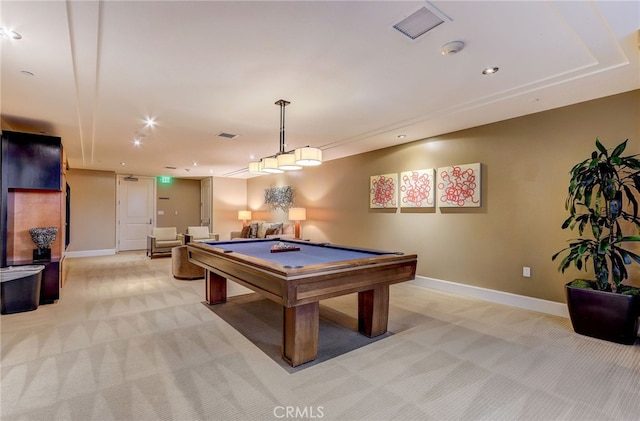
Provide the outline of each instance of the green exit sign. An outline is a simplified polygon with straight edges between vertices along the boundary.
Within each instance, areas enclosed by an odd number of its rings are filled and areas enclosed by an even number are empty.
[[[159,182],[163,184],[170,184],[172,179],[171,178],[170,176],[160,176],[159,178]]]

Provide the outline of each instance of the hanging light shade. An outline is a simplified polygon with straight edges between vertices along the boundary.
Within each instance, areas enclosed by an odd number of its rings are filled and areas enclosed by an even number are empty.
[[[303,166],[296,164],[296,160],[293,153],[286,153],[277,155],[278,169],[287,171],[292,170],[299,170]]]
[[[319,148],[308,147],[299,148],[294,151],[295,163],[302,166],[314,166],[322,164],[322,152]]]
[[[260,174],[264,174],[264,171],[262,171],[261,161],[255,161],[249,163],[249,172],[251,173]]]
[[[299,148],[292,151],[285,151],[285,108],[291,102],[281,99],[274,103],[280,107],[280,131],[279,152],[270,157],[263,158],[258,162],[249,162],[249,172],[257,174],[266,173],[282,173],[286,170],[298,170],[305,166],[313,166],[322,164],[322,152],[319,148],[308,147]]]
[[[283,173],[284,171],[278,168],[278,161],[276,157],[266,157],[268,158],[264,158],[261,160],[262,166],[262,171],[266,173],[273,173],[271,174],[279,173]]]

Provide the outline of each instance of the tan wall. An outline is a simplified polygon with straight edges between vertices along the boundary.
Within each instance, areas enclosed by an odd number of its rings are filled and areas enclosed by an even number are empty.
[[[66,174],[71,188],[71,240],[67,252],[79,251],[110,250],[116,249],[116,174],[111,172],[73,169]],[[189,225],[199,225],[200,217],[200,181],[189,179],[174,179],[170,187],[157,183],[157,197],[170,197],[169,201],[157,199],[157,210],[165,209],[164,220],[158,215],[157,226],[176,226],[180,232],[184,232]],[[213,178],[213,231],[220,234],[221,238],[229,238],[230,231],[239,229],[242,223],[237,220],[237,211],[246,208],[246,181],[242,179]],[[175,214],[177,209],[179,218],[173,219],[171,213]]]
[[[295,206],[307,208],[307,221],[303,222],[302,237],[317,241],[415,253],[419,256],[418,275],[555,301],[564,302],[563,284],[576,274],[560,274],[551,258],[552,254],[565,246],[566,240],[576,235],[559,229],[566,216],[564,204],[569,171],[574,164],[588,157],[597,135],[609,148],[630,137],[627,153],[640,153],[640,90],[514,119],[329,162],[297,172],[263,176],[248,180],[247,201],[249,208],[262,219],[282,220],[287,218],[282,212],[270,213],[264,203],[264,188],[289,185],[295,188]],[[417,169],[434,168],[475,162],[482,162],[482,204],[481,208],[451,209],[438,208],[419,211],[369,209],[369,176]],[[523,265],[531,268],[532,278],[522,278]]]
[[[67,172],[67,181],[71,189],[70,224],[70,241],[67,252],[77,251],[106,250],[115,249],[116,233],[116,174],[112,172],[72,169]]]
[[[239,210],[245,210],[247,207],[246,203],[247,195],[246,180],[242,179],[222,178],[213,178],[212,189],[213,187],[212,204],[212,228],[213,232],[219,234],[220,240],[226,240],[230,239],[230,232],[241,229],[243,223],[237,219],[237,214]]]
[[[183,179],[173,178],[170,184],[164,184],[157,182],[156,187],[157,191],[156,226],[161,227],[176,227],[179,233],[185,233],[188,226],[200,226],[200,181],[193,179]]]

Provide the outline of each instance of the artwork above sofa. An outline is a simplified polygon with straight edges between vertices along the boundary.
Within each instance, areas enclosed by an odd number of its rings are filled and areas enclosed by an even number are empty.
[[[230,239],[253,238],[295,238],[294,224],[290,223],[282,223],[262,221],[251,221],[240,231],[232,231]]]

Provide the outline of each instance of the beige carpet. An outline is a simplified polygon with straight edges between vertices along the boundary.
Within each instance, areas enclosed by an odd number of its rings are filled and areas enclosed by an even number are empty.
[[[292,374],[284,370],[266,354],[201,303],[205,294],[203,281],[177,281],[170,276],[170,259],[147,259],[143,253],[123,253],[117,256],[67,259],[68,279],[57,304],[39,306],[37,311],[1,316],[1,420],[276,420],[287,419],[370,420],[640,420],[640,346],[619,345],[573,334],[568,320],[402,284],[391,287],[390,336]],[[353,319],[357,312],[354,295],[322,302],[324,307]],[[247,292],[230,282],[230,295]]]

